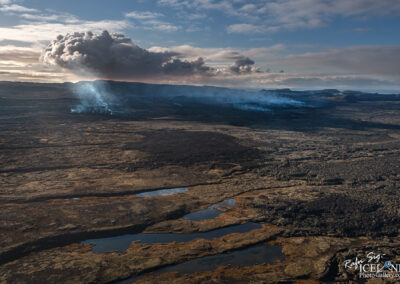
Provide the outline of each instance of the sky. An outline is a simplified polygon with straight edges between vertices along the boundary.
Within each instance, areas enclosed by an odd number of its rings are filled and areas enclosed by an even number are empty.
[[[376,90],[400,90],[400,0],[269,0],[192,0],[87,0],[83,1],[31,0],[0,0],[0,81],[56,82],[103,79],[157,83],[208,85],[248,88],[303,88],[308,89],[325,88]]]

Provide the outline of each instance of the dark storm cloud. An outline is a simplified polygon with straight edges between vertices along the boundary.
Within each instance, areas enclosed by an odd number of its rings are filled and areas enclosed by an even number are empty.
[[[43,52],[41,57],[42,61],[48,64],[59,66],[79,74],[87,72],[103,77],[111,79],[132,79],[139,78],[192,75],[209,75],[213,70],[205,64],[202,58],[192,61],[184,61],[177,58],[178,54],[174,52],[154,52],[148,51],[134,44],[131,39],[127,38],[121,34],[109,34],[106,30],[100,34],[95,34],[91,32],[68,34],[64,36],[60,35],[47,46]]]
[[[179,59],[175,59],[171,61],[164,64],[163,67],[163,72],[167,74],[174,75],[188,75],[205,74],[210,73],[213,69],[207,66],[206,67],[204,60],[201,58],[196,59],[198,60],[192,61],[183,61]]]
[[[256,67],[254,66],[255,62],[249,58],[247,57],[242,57],[238,59],[229,67],[229,69],[232,73],[239,74],[246,74],[256,72],[260,72],[260,70]]]

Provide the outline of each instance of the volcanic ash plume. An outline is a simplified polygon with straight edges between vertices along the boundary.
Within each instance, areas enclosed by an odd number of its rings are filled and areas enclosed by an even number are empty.
[[[174,52],[152,52],[138,46],[130,39],[121,34],[109,34],[106,30],[100,34],[96,34],[91,32],[68,34],[64,36],[60,35],[47,46],[43,52],[41,58],[43,62],[50,65],[57,66],[79,75],[91,74],[100,79],[121,80],[131,80],[164,78],[175,76],[206,75],[212,71],[211,67],[206,66],[204,60],[200,57],[196,60],[192,61],[182,60],[176,57],[178,54]]]

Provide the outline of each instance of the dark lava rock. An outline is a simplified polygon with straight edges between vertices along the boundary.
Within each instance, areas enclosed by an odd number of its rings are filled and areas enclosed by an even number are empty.
[[[140,133],[145,137],[137,142],[127,144],[124,149],[127,150],[139,150],[147,153],[148,155],[142,163],[136,166],[145,167],[151,166],[156,167],[167,165],[176,165],[189,166],[201,163],[209,163],[211,162],[218,167],[225,168],[238,163],[244,164],[248,163],[253,164],[264,157],[261,151],[255,148],[241,145],[235,137],[219,133],[201,131],[161,130],[160,131],[146,132]]]
[[[287,226],[292,225],[295,231],[294,235],[330,235],[351,237],[360,236],[391,236],[396,235],[400,227],[398,212],[393,208],[398,208],[399,198],[393,198],[383,197],[382,193],[366,191],[356,191],[351,194],[333,193],[324,193],[320,199],[309,201],[304,201],[284,199],[282,200],[270,199],[265,195],[252,205],[260,210],[266,222]]]

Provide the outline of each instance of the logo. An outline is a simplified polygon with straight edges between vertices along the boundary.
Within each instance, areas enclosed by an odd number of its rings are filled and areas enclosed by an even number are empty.
[[[392,261],[384,259],[387,254],[378,254],[374,252],[368,252],[365,256],[361,257],[356,257],[352,259],[346,259],[344,262],[344,267],[346,270],[358,273],[359,278],[400,278],[400,264],[393,263]]]

